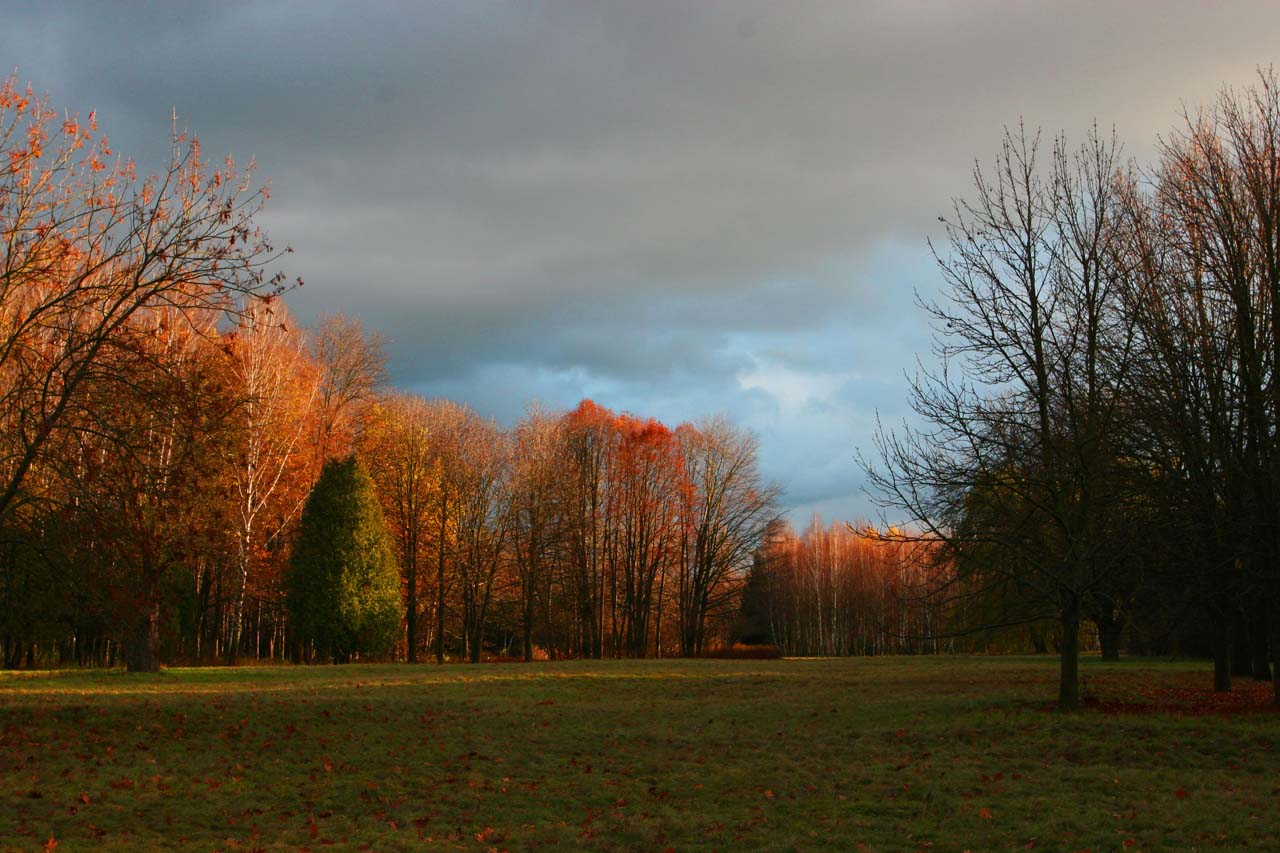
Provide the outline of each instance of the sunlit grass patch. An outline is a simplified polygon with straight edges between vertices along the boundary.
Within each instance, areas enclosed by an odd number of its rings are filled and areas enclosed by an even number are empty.
[[[615,661],[473,667],[424,665],[168,670],[155,677],[83,671],[0,676],[0,835],[8,848],[35,849],[52,838],[64,849],[155,849],[185,842],[199,849],[369,847],[665,849],[880,849],[1103,849],[1276,846],[1277,724],[1261,690],[1245,683],[1233,713],[1194,714],[1165,700],[1195,704],[1209,677],[1201,664],[1090,663],[1084,668],[1093,705],[1077,715],[1050,712],[1057,672],[1051,659],[888,658],[851,660]]]

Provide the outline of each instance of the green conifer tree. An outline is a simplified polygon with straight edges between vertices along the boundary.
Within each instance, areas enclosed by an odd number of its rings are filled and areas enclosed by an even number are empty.
[[[380,656],[388,654],[394,646],[403,613],[399,575],[391,541],[372,480],[355,457],[327,462],[303,509],[298,541],[291,560],[287,588],[287,603],[294,637],[319,660],[349,661],[353,656]]]

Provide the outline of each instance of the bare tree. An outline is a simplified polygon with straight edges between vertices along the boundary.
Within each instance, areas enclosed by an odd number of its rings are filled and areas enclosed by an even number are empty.
[[[320,316],[312,335],[312,357],[322,370],[317,406],[316,431],[313,441],[316,478],[325,461],[349,454],[364,411],[374,402],[378,390],[386,380],[385,341],[379,333],[366,331],[359,320],[337,314]]]
[[[245,308],[239,328],[223,342],[234,390],[240,398],[237,414],[240,440],[227,464],[235,500],[234,517],[237,573],[234,584],[226,651],[228,662],[235,662],[240,650],[246,592],[255,560],[298,516],[306,497],[304,489],[288,493],[287,486],[302,473],[304,432],[316,400],[318,381],[300,335],[287,327],[287,316],[281,307],[270,311],[268,305]],[[265,520],[269,510],[282,499],[288,503]]]
[[[608,496],[619,437],[615,413],[585,399],[564,417],[563,499],[570,593],[577,618],[573,646],[579,655],[598,658],[603,656],[605,644],[605,603],[607,556],[614,520],[608,513]]]
[[[757,463],[757,441],[750,432],[736,428],[724,417],[715,417],[692,427],[686,425],[677,429],[688,486],[685,501],[682,559],[678,574],[679,630],[683,655],[700,655],[706,647],[708,617],[720,610],[735,596],[770,525],[777,519],[778,486],[761,481]]]
[[[525,418],[516,425],[513,438],[513,463],[511,493],[511,538],[518,583],[518,600],[522,637],[522,655],[526,662],[532,660],[536,610],[540,595],[549,607],[549,588],[563,530],[563,521],[557,485],[563,441],[560,418],[532,406]]]
[[[1215,687],[1229,690],[1232,623],[1248,615],[1259,638],[1269,629],[1271,658],[1280,648],[1280,429],[1280,241],[1280,83],[1272,69],[1265,69],[1256,85],[1244,91],[1224,90],[1209,109],[1186,114],[1183,128],[1163,141],[1161,166],[1157,175],[1158,205],[1145,233],[1153,234],[1144,245],[1145,303],[1136,305],[1155,364],[1152,399],[1166,402],[1151,425],[1156,440],[1165,443],[1185,467],[1168,472],[1172,481],[1184,488],[1197,520],[1200,567],[1195,574],[1214,625]],[[1253,670],[1266,675],[1268,653],[1260,647],[1254,653]],[[1256,605],[1241,609],[1240,597],[1246,596]],[[1276,701],[1280,703],[1280,672],[1276,673]],[[1169,388],[1182,392],[1169,401]]]
[[[1103,534],[1105,520],[1122,501],[1112,440],[1124,411],[1116,390],[1130,364],[1132,324],[1122,309],[1121,288],[1127,274],[1119,238],[1117,193],[1122,171],[1117,140],[1094,131],[1076,151],[1056,139],[1047,169],[1039,162],[1040,139],[1021,130],[1007,132],[992,173],[975,166],[973,199],[957,201],[945,222],[950,252],[935,256],[951,291],[945,301],[924,304],[934,324],[941,369],[919,375],[911,384],[911,405],[927,426],[880,432],[877,441],[879,464],[865,466],[885,506],[907,514],[904,537],[929,546],[930,559],[938,555],[934,543],[945,543],[947,573],[934,576],[935,594],[973,593],[971,568],[981,567],[993,584],[1012,576],[1025,595],[1026,611],[1016,617],[1031,621],[1052,613],[1060,624],[1061,670],[1058,705],[1066,710],[1078,706],[1078,636],[1084,609],[1108,588],[1119,558]]]
[[[437,662],[444,663],[449,594],[456,579],[455,562],[458,558],[458,521],[465,483],[462,468],[462,451],[470,431],[469,426],[477,417],[468,407],[446,400],[433,400],[428,403],[430,449],[435,493],[426,528],[427,543],[435,569],[434,622],[434,648]]]
[[[406,641],[408,662],[416,662],[419,643],[419,577],[426,555],[428,528],[435,505],[443,498],[439,476],[441,471],[436,458],[436,427],[429,404],[417,395],[385,395],[374,407],[369,426],[362,435],[361,452],[377,486],[397,548],[406,588]]]
[[[472,415],[464,420],[456,471],[457,494],[455,524],[457,534],[456,567],[462,602],[462,623],[465,651],[470,661],[476,664],[481,658],[487,617],[500,579],[500,569],[507,554],[507,542],[510,520],[510,485],[511,457],[509,436],[500,430],[495,423]]]
[[[609,496],[609,514],[616,520],[615,533],[609,552],[610,576],[617,589],[613,596],[618,602],[613,641],[614,650],[633,657],[643,657],[648,647],[651,618],[655,608],[654,595],[660,579],[673,570],[679,557],[679,529],[682,489],[686,486],[679,445],[672,431],[656,421],[623,416],[620,425],[622,435],[615,464],[614,483]]]

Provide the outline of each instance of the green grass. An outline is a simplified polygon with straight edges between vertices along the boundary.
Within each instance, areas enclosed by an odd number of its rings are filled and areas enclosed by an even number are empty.
[[[939,849],[1124,849],[1280,846],[1280,716],[1265,709],[1268,686],[1248,683],[1229,703],[1207,704],[1205,665],[1085,662],[1086,687],[1099,703],[1075,715],[1051,711],[1057,668],[1049,658],[900,658],[839,660],[587,662],[527,665],[172,669],[152,677],[100,671],[0,675],[0,847],[35,850],[52,838],[61,850],[170,848],[184,841],[198,849],[523,849],[556,845],[569,849]]]

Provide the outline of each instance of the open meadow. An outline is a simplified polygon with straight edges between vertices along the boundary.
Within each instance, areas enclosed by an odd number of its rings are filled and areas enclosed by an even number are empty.
[[[468,666],[401,665],[167,670],[158,675],[76,671],[0,675],[0,835],[5,849],[154,849],[188,844],[197,849],[526,849],[557,845],[569,849],[1132,849],[1279,846],[1280,718],[1267,704],[1269,686],[1243,681],[1231,697],[1215,701],[1203,663],[1085,662],[1087,708],[1073,715],[1054,712],[1055,659],[933,657],[774,661],[647,660]]]

